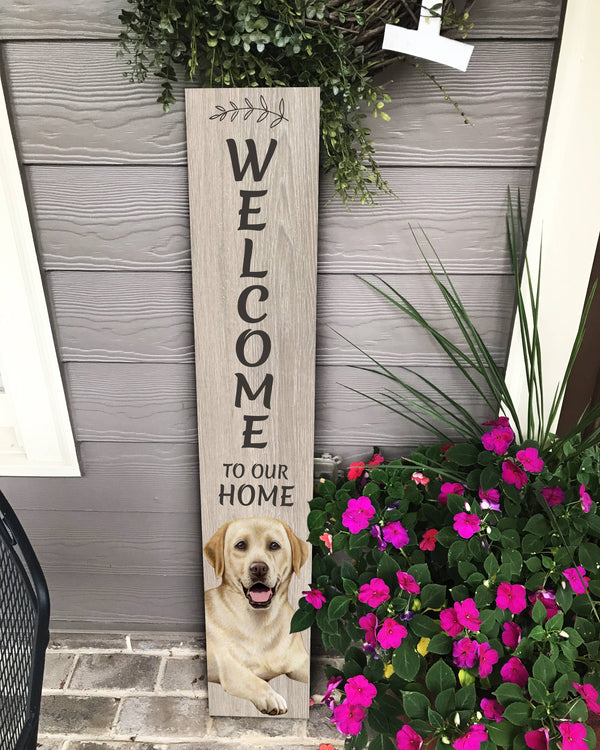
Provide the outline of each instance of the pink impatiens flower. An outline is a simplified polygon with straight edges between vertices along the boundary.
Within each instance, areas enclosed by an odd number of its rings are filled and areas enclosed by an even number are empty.
[[[390,590],[386,583],[380,578],[373,578],[370,582],[362,585],[359,590],[358,599],[361,603],[365,603],[374,608],[379,606],[390,598]]]
[[[440,622],[442,629],[448,633],[451,637],[455,637],[461,633],[464,628],[462,624],[459,623],[456,608],[450,608],[440,611]]]
[[[508,484],[512,484],[518,489],[522,489],[528,482],[527,474],[511,460],[505,460],[502,465],[502,479]]]
[[[529,674],[519,658],[515,657],[511,657],[501,668],[501,677],[504,682],[510,682],[518,685],[519,687],[524,688],[527,684],[529,678]]]
[[[479,619],[479,612],[475,605],[474,598],[469,598],[459,602],[455,602],[454,609],[456,610],[458,622],[465,628],[474,632],[478,632],[481,627],[481,619]]]
[[[369,707],[372,703],[377,693],[377,688],[361,674],[348,679],[344,688],[348,702],[353,705],[357,705],[365,707]]]
[[[409,536],[407,531],[399,521],[394,521],[384,525],[382,533],[384,541],[391,543],[395,548],[399,549],[409,543]]]
[[[462,538],[466,539],[470,538],[480,531],[481,521],[477,515],[462,512],[455,515],[453,527]]]
[[[590,510],[592,505],[592,500],[590,495],[586,492],[584,483],[579,487],[579,493],[582,507],[583,511],[587,514]]]
[[[580,684],[573,682],[572,684],[575,689],[582,697],[589,711],[596,713],[600,713],[600,705],[598,702],[598,691],[590,684]]]
[[[524,736],[526,746],[532,750],[548,750],[549,746],[549,730],[546,728],[542,728],[526,732]]]
[[[500,416],[493,420],[489,420],[482,423],[485,426],[491,426],[495,427],[500,426],[506,427],[509,426],[509,418],[505,416]]]
[[[536,601],[541,601],[545,606],[547,614],[546,621],[561,611],[556,603],[555,594],[552,590],[540,589],[536,592],[529,595],[528,599],[534,606]],[[530,612],[531,616],[533,616],[533,605]]]
[[[420,593],[420,586],[412,575],[398,570],[397,575],[398,583],[401,589],[406,591],[411,594],[416,594]]]
[[[487,719],[499,722],[503,720],[503,715],[504,707],[494,698],[483,698],[481,701],[481,708],[484,715]]]
[[[470,668],[474,667],[478,657],[479,644],[466,636],[453,644],[453,659],[455,664],[460,668]]]
[[[430,481],[431,480],[420,472],[415,472],[411,475],[411,479],[418,485],[427,486]]]
[[[564,503],[564,491],[560,487],[556,486],[557,487],[550,487],[542,488],[540,491],[549,506],[555,506]]]
[[[508,622],[503,624],[502,642],[506,647],[512,650],[516,649],[521,640],[521,630],[520,626],[513,622]]]
[[[434,551],[437,538],[438,529],[427,529],[423,535],[422,540],[419,544],[419,548],[423,551]]]
[[[342,515],[342,523],[351,533],[355,534],[369,527],[371,520],[376,512],[369,498],[365,496],[357,498],[351,498],[348,502],[347,508]]]
[[[339,732],[348,735],[358,735],[361,730],[363,721],[366,714],[365,709],[361,706],[351,704],[345,700],[343,703],[333,708],[333,715],[330,721],[335,724]]]
[[[514,439],[514,434],[511,428],[506,425],[497,425],[492,431],[482,435],[482,443],[485,450],[491,451],[498,455],[504,455]]]
[[[479,676],[483,679],[490,676],[493,670],[494,665],[498,662],[499,658],[498,652],[491,647],[489,643],[486,642],[479,644],[478,650],[479,664]]]
[[[325,532],[318,538],[322,541],[323,541],[326,548],[331,551],[332,549],[332,544],[333,538],[331,534],[327,532]]]
[[[496,489],[490,489],[485,491],[480,487],[479,489],[480,507],[485,510],[492,510],[500,513],[500,504],[499,506],[500,492]]]
[[[516,458],[522,465],[525,470],[534,473],[538,473],[542,471],[544,466],[544,462],[539,456],[538,449],[529,446],[528,448],[521,450],[516,453]]]
[[[562,750],[587,750],[588,744],[586,740],[587,732],[586,726],[582,723],[566,722],[562,722],[558,727],[559,731],[562,736]]]
[[[466,734],[454,741],[453,746],[456,750],[479,750],[481,744],[488,739],[488,735],[484,725],[482,724],[473,724],[468,730]]]
[[[398,750],[420,750],[423,744],[423,741],[419,734],[408,725],[404,725],[397,733],[396,740]]]
[[[340,676],[333,676],[329,678],[327,685],[325,693],[322,700],[322,703],[328,706],[332,711],[335,704],[334,698],[332,696],[333,693],[343,681],[343,678]]]
[[[378,626],[378,618],[373,612],[359,618],[359,626],[365,630],[365,642],[374,649],[377,645],[376,636],[376,630]]]
[[[576,567],[564,569],[563,574],[576,594],[584,594],[588,587],[590,578],[584,574],[587,572],[583,566],[576,566]]]
[[[302,592],[307,602],[316,609],[321,609],[324,603],[326,603],[326,598],[322,591],[312,588],[308,591],[304,591]]]
[[[387,618],[383,622],[381,627],[377,635],[377,639],[382,648],[386,649],[393,648],[397,648],[408,634],[407,629],[391,618]]]
[[[349,466],[349,468],[347,476],[350,481],[360,478],[364,470],[365,466],[364,462],[352,462]]]
[[[381,454],[377,453],[375,453],[372,458],[368,463],[369,466],[376,466],[381,464],[384,463],[384,458]]]
[[[465,490],[465,486],[459,483],[446,482],[441,485],[440,492],[438,496],[439,503],[443,505],[447,505],[448,494],[455,494],[463,497]]]
[[[508,610],[514,614],[518,614],[526,609],[527,604],[526,597],[526,590],[524,586],[519,584],[512,584],[505,582],[499,583],[496,599],[496,604],[499,609],[504,610]]]

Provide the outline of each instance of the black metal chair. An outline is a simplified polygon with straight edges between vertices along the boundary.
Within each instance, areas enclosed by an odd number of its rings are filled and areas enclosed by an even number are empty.
[[[45,654],[49,638],[49,597],[46,582],[37,558],[19,521],[4,495],[0,491],[0,750],[36,750]]]

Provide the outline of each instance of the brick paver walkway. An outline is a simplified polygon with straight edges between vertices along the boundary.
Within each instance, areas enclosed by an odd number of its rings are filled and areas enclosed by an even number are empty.
[[[208,717],[205,671],[205,651],[201,639],[189,635],[139,634],[58,634],[54,633],[47,653],[39,739],[40,750],[234,750],[316,750],[321,743],[332,743],[336,749],[343,747],[343,739],[329,722],[329,711],[322,705],[312,706],[309,721],[294,719]],[[311,693],[322,693],[324,688],[323,658],[313,659]]]

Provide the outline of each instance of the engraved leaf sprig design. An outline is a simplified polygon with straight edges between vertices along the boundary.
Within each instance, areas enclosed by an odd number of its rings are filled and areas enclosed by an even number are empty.
[[[242,112],[243,120],[247,120],[255,113],[259,113],[257,123],[264,122],[267,118],[272,117],[269,127],[274,128],[278,126],[282,121],[289,121],[285,114],[285,103],[283,98],[280,99],[277,112],[270,109],[268,104],[263,95],[261,95],[259,101],[259,106],[255,106],[248,98],[244,98],[245,105],[239,106],[234,102],[230,100],[229,105],[229,109],[221,105],[215,105],[216,112],[208,119],[223,121],[229,116],[230,122],[234,122]]]

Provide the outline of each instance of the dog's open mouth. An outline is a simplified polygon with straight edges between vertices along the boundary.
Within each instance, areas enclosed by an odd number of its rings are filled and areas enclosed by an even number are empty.
[[[254,608],[265,608],[269,606],[275,593],[276,587],[270,588],[261,583],[256,583],[249,588],[243,587],[244,593],[250,604]]]

